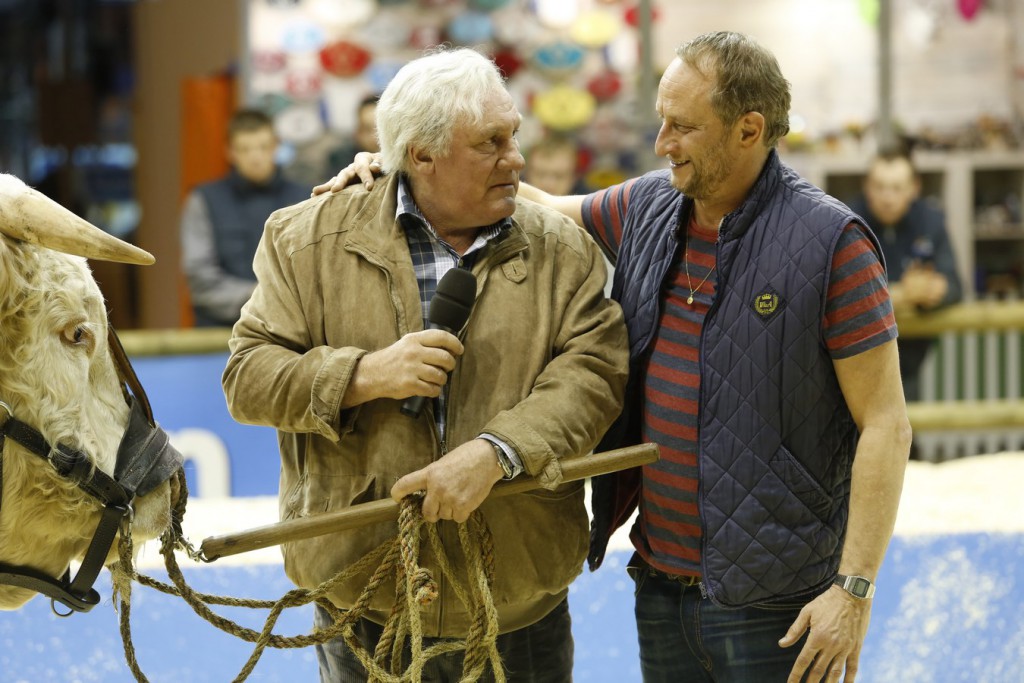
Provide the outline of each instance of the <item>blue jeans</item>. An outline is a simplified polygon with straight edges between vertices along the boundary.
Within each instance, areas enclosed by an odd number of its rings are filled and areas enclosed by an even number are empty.
[[[782,606],[770,608],[751,607],[736,609],[721,608],[702,596],[699,585],[686,585],[680,581],[631,562],[629,572],[636,584],[635,607],[643,683],[769,683],[786,681],[806,637],[787,649],[777,644],[798,616],[801,606]]]
[[[566,683],[572,681],[574,646],[571,630],[571,620],[567,600],[563,600],[543,619],[527,627],[499,635],[496,643],[505,669],[506,679],[509,683]],[[316,647],[322,683],[340,683],[363,682],[367,681],[367,672],[341,637]],[[464,652],[460,650],[432,658],[424,668],[422,680],[426,683],[455,683],[461,679]],[[362,645],[372,653],[382,634],[382,626],[362,618],[353,628]],[[316,605],[314,620],[317,628],[327,628],[332,622],[329,612]],[[488,666],[481,681],[494,682],[493,674]],[[444,639],[423,638],[425,648]],[[408,666],[411,655],[407,646],[403,667]]]

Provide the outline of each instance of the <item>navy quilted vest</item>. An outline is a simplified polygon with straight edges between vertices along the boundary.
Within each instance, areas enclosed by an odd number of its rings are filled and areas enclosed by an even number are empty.
[[[725,606],[801,600],[827,588],[837,571],[848,514],[850,472],[858,433],[838,385],[822,331],[832,254],[844,226],[859,219],[846,207],[799,177],[772,152],[758,181],[742,205],[723,220],[717,251],[718,276],[715,300],[704,323],[700,350],[701,376],[699,411],[700,475],[699,503],[704,532],[702,554],[704,583],[710,598]],[[611,294],[622,305],[629,331],[634,378],[638,378],[659,322],[661,291],[678,246],[677,232],[688,223],[692,202],[671,187],[667,170],[644,175],[633,187]],[[638,442],[639,378],[627,398],[627,409],[602,448]],[[608,515],[607,506],[623,493],[595,484],[595,518]],[[596,529],[591,561],[599,565],[609,529]]]
[[[251,183],[232,169],[225,178],[198,186],[196,190],[205,201],[211,223],[219,266],[229,275],[250,280],[256,279],[253,269],[253,258],[263,233],[264,224],[272,212],[278,209],[303,201],[309,197],[308,189],[283,177],[279,169],[268,184],[262,186]]]

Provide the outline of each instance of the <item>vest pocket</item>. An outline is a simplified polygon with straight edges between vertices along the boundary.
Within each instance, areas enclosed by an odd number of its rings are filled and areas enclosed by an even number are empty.
[[[780,479],[789,491],[799,498],[818,519],[823,521],[829,518],[833,502],[833,498],[789,451],[783,444],[779,448],[769,462],[769,467]]]

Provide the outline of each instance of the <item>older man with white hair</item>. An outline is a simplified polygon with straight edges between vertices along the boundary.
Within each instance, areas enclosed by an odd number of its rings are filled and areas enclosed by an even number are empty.
[[[280,508],[284,520],[334,510],[367,501],[424,492],[422,510],[453,557],[461,553],[455,525],[479,508],[493,535],[496,573],[492,590],[499,626],[497,645],[510,681],[570,681],[574,656],[566,589],[581,569],[589,538],[581,482],[562,483],[560,458],[590,452],[620,409],[627,372],[626,335],[620,308],[604,297],[605,267],[597,244],[565,217],[516,197],[524,161],[515,138],[521,119],[494,63],[470,49],[436,52],[405,65],[382,94],[376,115],[387,182],[315,198],[272,215],[254,261],[259,284],[234,329],[224,385],[231,412],[240,421],[277,427],[281,446]],[[346,568],[396,532],[393,524],[379,524],[360,531],[286,543],[284,549],[286,572],[300,586],[313,588]],[[472,312],[463,330],[429,329],[429,304],[443,275],[452,268],[468,269],[476,279]],[[439,580],[440,597],[421,612],[425,644],[466,637],[473,619],[448,583]],[[339,639],[318,650],[322,680],[366,680],[367,673],[351,649]],[[371,652],[380,639],[394,593],[383,588],[355,630]],[[525,473],[539,478],[546,490],[485,501],[494,483]],[[429,660],[423,680],[459,680],[464,655],[458,651]],[[366,572],[334,588],[329,600],[341,609],[352,608],[369,578]],[[429,397],[422,413],[401,410],[404,400]],[[420,561],[440,578],[437,558],[425,547]],[[315,623],[322,628],[331,623],[330,612],[318,606]]]

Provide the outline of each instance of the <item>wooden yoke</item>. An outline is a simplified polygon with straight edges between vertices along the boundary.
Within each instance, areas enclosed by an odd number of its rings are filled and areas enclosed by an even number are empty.
[[[376,523],[398,519],[399,504],[389,498],[356,505],[346,509],[259,527],[236,533],[206,538],[201,544],[201,554],[207,561],[277,545],[285,542],[305,539]],[[629,447],[561,460],[563,482],[575,481],[651,463],[660,457],[656,444],[642,444]],[[522,476],[510,481],[497,483],[488,498],[501,497],[541,488],[535,478]]]

